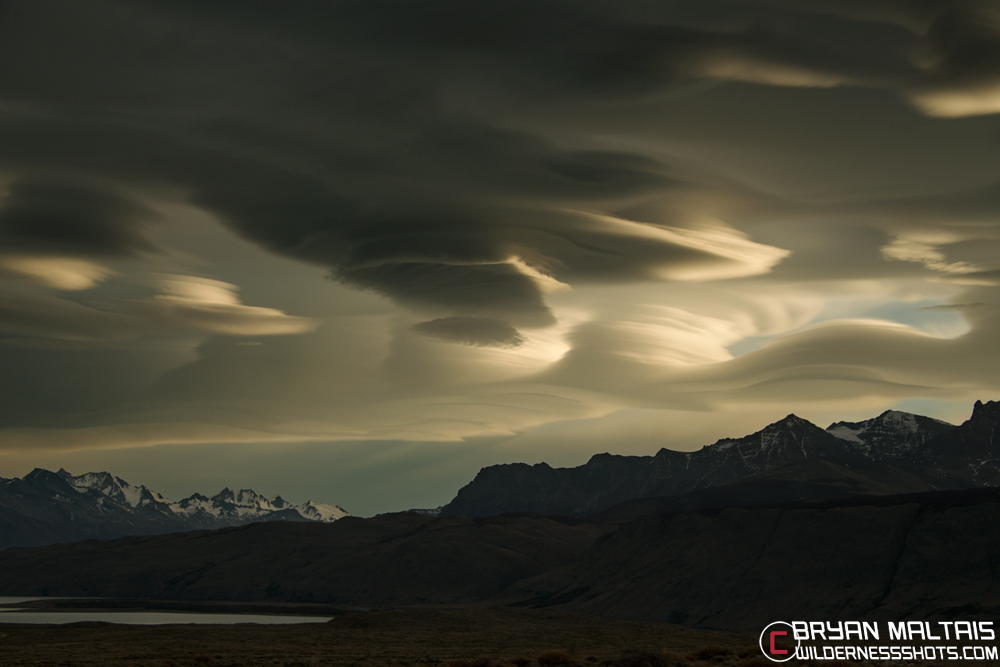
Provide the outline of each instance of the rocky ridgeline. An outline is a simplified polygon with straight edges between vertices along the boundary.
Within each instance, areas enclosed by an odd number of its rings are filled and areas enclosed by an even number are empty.
[[[1000,419],[1000,402],[976,403],[971,419],[959,427],[926,417],[891,410],[864,422],[836,422],[825,430],[793,414],[752,434],[736,439],[723,439],[692,453],[663,449],[651,456],[594,455],[586,464],[572,468],[554,468],[544,463],[533,465],[518,463],[484,467],[472,482],[461,489],[454,500],[442,509],[441,515],[491,516],[509,512],[533,512],[555,515],[583,516],[597,513],[625,501],[682,494],[722,486],[796,466],[806,471],[805,462],[822,460],[835,463],[843,475],[853,467],[869,469],[879,484],[860,485],[859,493],[877,486],[879,494],[941,489],[958,489],[1000,484],[1000,457],[993,429]],[[881,465],[871,471],[873,461]]]

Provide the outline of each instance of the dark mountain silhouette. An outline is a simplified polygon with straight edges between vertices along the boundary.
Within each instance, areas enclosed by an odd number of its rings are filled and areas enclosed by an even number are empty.
[[[395,513],[367,519],[348,517],[331,524],[274,522],[218,530],[62,544],[25,549],[13,548],[0,552],[0,593],[15,595],[87,596],[185,600],[287,601],[332,603],[361,606],[432,603],[464,603],[486,600],[520,579],[546,572],[577,557],[610,527],[592,523],[562,522],[539,516],[516,516],[476,519],[465,517],[434,519],[414,513]]]
[[[937,436],[918,447],[911,455],[916,465],[929,466],[957,486],[1000,486],[1000,402],[989,401],[985,404],[977,400],[971,418],[955,429]]]
[[[925,443],[937,436],[951,432],[956,426],[945,422],[927,417],[893,410],[889,410],[874,418],[858,422],[835,422],[825,430],[832,435],[859,444],[861,450],[870,452],[870,457],[880,459],[904,456],[911,453]]]
[[[880,473],[884,483],[877,491],[872,487],[857,492],[895,493],[946,488],[965,488],[979,484],[965,470],[949,474],[931,459],[939,438],[943,444],[956,427],[937,420],[890,410],[877,417],[860,423],[836,422],[826,431],[793,414],[753,434],[737,439],[724,439],[692,453],[662,449],[651,457],[598,454],[580,467],[555,469],[545,464],[508,464],[486,467],[442,509],[442,515],[488,516],[505,512],[525,511],[559,515],[584,516],[608,509],[618,503],[633,499],[677,495],[727,484],[786,467],[820,459],[835,461],[842,466],[863,466],[870,462],[902,459],[892,465],[909,477],[899,485],[888,483],[887,473]]]
[[[600,540],[580,558],[554,571],[517,584],[503,596],[506,602],[531,607],[547,607],[620,619],[668,621],[706,628],[758,630],[775,619],[876,620],[927,620],[993,616],[1000,612],[1000,589],[991,584],[997,577],[997,558],[1000,553],[1000,489],[991,488],[881,497],[862,496],[831,502],[643,516]]]
[[[842,499],[858,495],[888,495],[929,491],[949,487],[950,482],[944,474],[936,475],[932,470],[922,469],[916,473],[888,462],[828,459],[824,458],[809,460],[765,472],[731,483],[678,495],[641,498],[625,501],[590,516],[597,520],[623,522],[649,514],[664,514],[717,508]]]

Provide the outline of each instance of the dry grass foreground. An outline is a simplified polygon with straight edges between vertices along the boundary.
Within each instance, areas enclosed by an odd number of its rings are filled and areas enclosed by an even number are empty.
[[[687,663],[769,665],[756,651],[756,638],[746,633],[696,631],[669,624],[607,621],[592,617],[545,611],[426,609],[351,613],[324,624],[284,625],[200,625],[132,626],[97,623],[80,623],[58,626],[0,625],[0,664],[7,666],[113,667],[337,666],[370,667],[414,665],[450,667],[557,667],[561,665],[616,665],[620,667],[666,667]]]

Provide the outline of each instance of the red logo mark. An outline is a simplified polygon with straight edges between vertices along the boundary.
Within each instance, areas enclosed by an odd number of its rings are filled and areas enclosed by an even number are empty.
[[[788,662],[795,659],[795,654],[792,650],[778,649],[775,643],[777,637],[782,636],[787,638],[791,635],[794,635],[793,626],[789,623],[782,621],[771,622],[761,632],[758,639],[758,645],[763,656],[772,662],[781,663]],[[786,628],[783,630],[779,630],[774,628]]]

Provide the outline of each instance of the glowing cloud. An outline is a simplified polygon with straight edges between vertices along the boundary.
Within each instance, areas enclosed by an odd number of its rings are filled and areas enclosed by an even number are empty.
[[[745,54],[723,54],[719,53],[706,57],[694,63],[692,67],[693,73],[712,78],[786,87],[832,87],[852,83],[852,79],[844,75],[822,72],[791,64],[770,62]]]
[[[301,333],[314,330],[318,323],[309,318],[289,316],[277,309],[243,305],[236,294],[238,288],[234,285],[216,280],[187,276],[169,276],[161,279],[160,284],[165,293],[144,301],[136,301],[127,306],[127,310],[173,327],[213,333],[236,335],[281,335]]]
[[[791,251],[754,242],[745,234],[721,224],[716,224],[698,229],[674,228],[658,228],[657,232],[665,239],[677,245],[703,252],[709,259],[703,263],[686,266],[668,266],[663,268],[661,276],[675,280],[700,281],[744,277],[767,273],[783,259],[789,256]]]
[[[935,271],[952,274],[965,274],[977,272],[984,269],[963,261],[957,262],[948,262],[945,256],[938,248],[942,245],[953,242],[958,239],[936,235],[932,237],[920,236],[898,236],[889,243],[881,248],[881,253],[886,259],[919,263]]]
[[[83,259],[60,257],[0,256],[0,274],[29,280],[54,289],[66,291],[76,291],[89,289],[113,275],[114,271],[95,263]]]
[[[911,99],[918,108],[928,115],[947,118],[956,118],[1000,113],[1000,81],[988,81],[961,87],[952,87],[920,91],[911,94]]]

